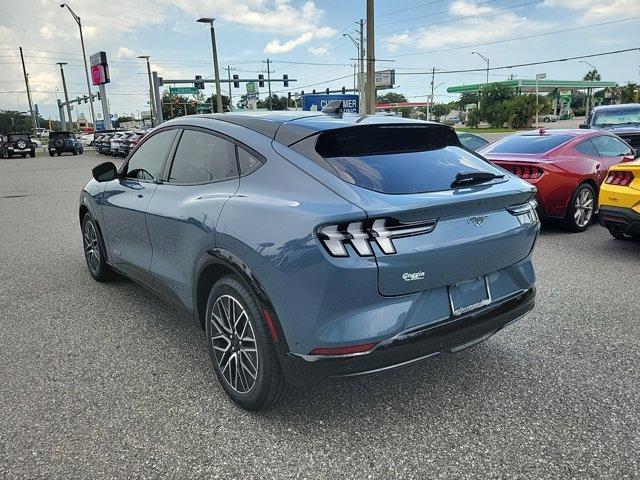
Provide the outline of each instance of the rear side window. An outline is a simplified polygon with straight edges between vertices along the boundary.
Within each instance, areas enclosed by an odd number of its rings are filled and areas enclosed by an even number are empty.
[[[593,144],[589,138],[579,143],[575,148],[578,152],[591,156],[595,157],[599,157],[598,152]]]
[[[490,172],[501,176],[501,172],[480,157],[461,147],[455,133],[447,126],[411,125],[380,125],[351,127],[323,132],[318,136],[314,154],[307,151],[301,151],[345,181],[367,189],[390,194],[405,194],[449,190],[458,173]]]
[[[592,141],[600,155],[604,157],[614,157],[628,155],[632,154],[631,148],[615,137],[604,135],[593,138]]]
[[[166,130],[161,131],[147,139],[135,152],[128,162],[126,177],[133,178],[144,180],[158,180],[161,178],[166,158],[176,135],[177,130]]]
[[[191,184],[222,181],[238,177],[238,172],[235,154],[235,147],[231,142],[211,134],[192,130],[185,130],[180,140],[174,159],[169,177],[169,182]]]
[[[240,169],[240,174],[244,176],[252,172],[262,165],[262,161],[257,157],[253,154],[246,150],[241,147],[237,147],[238,157],[238,161]]]
[[[497,142],[490,148],[489,152],[494,153],[534,154],[541,154],[553,149],[574,138],[569,135],[557,134],[559,135],[516,135],[505,138]]]

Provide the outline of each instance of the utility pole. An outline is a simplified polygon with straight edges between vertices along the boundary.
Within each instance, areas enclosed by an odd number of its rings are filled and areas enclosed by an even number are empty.
[[[356,75],[357,69],[357,65],[355,62],[353,65],[354,72],[353,81],[353,88],[355,92],[357,89],[356,83],[357,73]]]
[[[91,86],[89,76],[89,71],[87,63],[87,59],[86,55],[82,29],[81,21],[80,17],[76,15],[74,11],[65,3],[60,5],[61,9],[62,8],[66,7],[69,11],[78,25],[79,29],[82,51],[84,63],[86,80],[89,98],[89,102],[91,113],[94,130],[96,125],[96,119],[94,107],[93,102],[93,98],[91,90]],[[107,120],[104,122],[107,123]]]
[[[272,108],[271,85],[270,73],[270,61],[267,57],[266,61],[267,67],[268,92],[268,108],[271,112]]]
[[[64,96],[67,110],[68,121],[67,122],[67,130],[72,130],[73,129],[72,125],[71,108],[69,101],[68,94],[65,77],[64,73],[63,66],[68,64],[65,62],[56,62],[60,67],[60,71],[62,80]]]
[[[365,89],[365,67],[364,62],[365,57],[364,34],[364,20],[360,18],[359,25],[360,44],[359,61],[360,66],[359,83],[359,92],[360,96],[359,103],[359,111],[361,112],[366,109],[364,102],[365,98],[364,87]]]
[[[147,55],[141,55],[137,57],[140,59],[145,59],[146,61],[147,70],[149,86],[150,102],[151,126],[153,127],[157,125],[154,121],[155,113],[155,105],[153,87],[152,82],[152,78],[149,59],[151,57]]]
[[[35,136],[37,133],[37,123],[33,106],[28,78],[28,73],[27,75],[24,59],[22,47],[19,47],[22,65],[25,82],[28,99],[29,104],[30,112],[33,122],[33,130]]]
[[[218,113],[224,113],[223,108],[218,64],[217,50],[214,25],[213,27],[214,18],[209,18],[205,17],[197,20],[197,22],[202,23],[210,23],[210,28],[213,60],[214,66],[214,75],[216,90],[216,95],[217,109]]]
[[[229,90],[229,110],[231,111],[233,107],[232,94],[231,72],[231,68],[228,64],[227,68],[228,76],[229,84],[228,82]]]
[[[431,92],[429,100],[427,107],[427,120],[431,121],[432,117],[432,112],[434,97],[434,85],[436,68],[432,67],[431,85]]]
[[[375,74],[375,43],[374,20],[374,0],[367,0],[367,77],[366,114],[375,114],[376,97]]]

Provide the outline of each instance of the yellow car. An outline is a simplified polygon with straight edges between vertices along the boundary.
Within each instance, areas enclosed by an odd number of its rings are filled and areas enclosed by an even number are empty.
[[[610,168],[606,178],[600,189],[599,200],[599,223],[608,229],[612,236],[618,239],[626,239],[630,237],[640,241],[640,159],[630,162],[618,164]]]

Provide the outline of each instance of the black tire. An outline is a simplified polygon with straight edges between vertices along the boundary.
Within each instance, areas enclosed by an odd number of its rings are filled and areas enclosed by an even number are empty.
[[[27,153],[26,155],[26,153],[19,154],[21,155],[21,158],[26,158]]]
[[[57,151],[57,155],[60,156],[62,155],[62,152],[61,151]]]
[[[286,381],[281,369],[273,341],[253,292],[233,274],[222,278],[215,283],[209,294],[206,313],[206,332],[207,344],[211,360],[218,379],[224,390],[235,403],[247,410],[262,410],[270,407],[288,395],[292,388]],[[226,309],[236,315],[237,321],[225,323],[225,304],[229,306],[234,305],[233,309]],[[254,378],[250,372],[256,373]],[[255,340],[248,340],[251,336]]]
[[[79,150],[79,154],[83,154],[84,153],[84,149],[82,148]]]
[[[29,153],[29,155],[31,158],[35,158],[36,154],[35,151],[33,151]]]
[[[595,191],[591,185],[584,183],[577,187],[573,195],[565,217],[564,224],[567,229],[574,232],[583,232],[588,228],[593,218],[596,205],[596,196]],[[582,201],[587,197],[591,202],[591,208],[590,212],[586,212],[586,201]],[[578,204],[585,205],[585,208],[579,207]]]
[[[544,117],[543,120],[544,123],[550,123],[551,120],[550,117]]]
[[[82,233],[85,258],[89,272],[94,279],[100,282],[110,280],[113,276],[113,272],[106,262],[106,250],[101,233],[94,219],[87,213],[82,220]]]
[[[55,153],[54,151],[50,150],[49,153],[50,157],[54,157]]]
[[[75,147],[72,151],[72,153],[75,157],[78,153],[78,152],[76,148]]]

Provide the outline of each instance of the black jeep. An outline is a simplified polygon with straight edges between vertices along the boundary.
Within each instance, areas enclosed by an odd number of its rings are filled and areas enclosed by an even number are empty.
[[[58,132],[50,132],[48,148],[49,150],[49,155],[53,157],[56,152],[59,157],[64,152],[70,152],[74,155],[81,154],[83,153],[83,145],[77,137],[75,133],[66,131],[60,131]]]
[[[28,154],[31,158],[35,157],[35,152],[36,144],[31,141],[29,134],[23,133],[9,133],[0,145],[0,156],[10,158],[20,155],[24,159]]]

